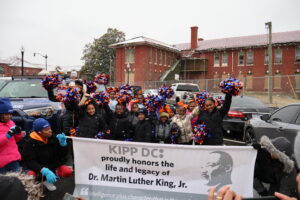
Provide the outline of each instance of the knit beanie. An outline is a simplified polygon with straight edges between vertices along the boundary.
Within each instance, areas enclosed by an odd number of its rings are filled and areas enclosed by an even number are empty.
[[[161,112],[163,113],[160,113],[160,118],[164,117],[169,118],[169,114],[165,112]]]
[[[0,98],[0,114],[9,114],[7,113],[12,114],[13,112],[13,108],[12,106],[9,98]]]
[[[275,148],[284,153],[288,156],[291,156],[292,154],[292,150],[290,141],[284,137],[277,137],[275,138],[270,140],[272,144],[273,144]]]
[[[48,121],[42,118],[40,118],[36,119],[33,123],[33,130],[37,132],[39,132],[46,128],[47,128],[51,126]]]
[[[295,139],[294,148],[294,152],[296,161],[299,168],[300,168],[300,133],[299,131]]]

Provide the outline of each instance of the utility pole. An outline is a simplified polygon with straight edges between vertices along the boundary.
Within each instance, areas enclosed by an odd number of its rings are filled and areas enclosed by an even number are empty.
[[[273,83],[272,76],[273,75],[272,70],[272,22],[269,22],[265,23],[265,25],[268,29],[269,31],[269,36],[268,53],[268,69],[269,73],[268,76],[269,74],[268,83],[268,96],[269,102],[271,105],[272,101]]]
[[[25,50],[23,46],[21,48],[21,74],[23,78],[24,72],[24,52]]]

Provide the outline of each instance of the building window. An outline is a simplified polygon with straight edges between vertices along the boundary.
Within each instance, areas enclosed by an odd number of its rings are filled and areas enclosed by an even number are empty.
[[[22,70],[19,70],[19,75],[22,75]]]
[[[158,58],[158,53],[156,48],[155,50],[155,64],[157,64]]]
[[[228,55],[225,51],[223,54],[222,52],[222,66],[227,66],[228,64]]]
[[[250,51],[247,51],[247,65],[253,65],[254,55],[252,50],[248,50]]]
[[[265,50],[265,55],[264,60],[265,58],[264,62],[266,65],[270,62],[269,61],[268,49]]]
[[[280,48],[276,48],[275,51],[275,63],[277,64],[281,64],[282,62],[282,49]]]
[[[4,69],[1,65],[0,68],[0,74],[4,74]]]
[[[164,55],[164,66],[168,65],[167,64],[167,52],[165,52]]]
[[[300,46],[297,46],[296,49],[295,56],[295,60],[296,62],[300,62]]]
[[[214,56],[214,66],[216,67],[220,66],[220,57],[219,53],[215,53]]]
[[[135,54],[134,48],[127,48],[126,51],[126,63],[134,63],[134,52]]]
[[[244,52],[242,51],[241,50],[238,54],[238,65],[244,65]]]
[[[152,47],[150,47],[149,50],[149,62],[151,65],[152,61]]]
[[[170,53],[168,53],[167,56],[167,65],[170,66]]]
[[[162,65],[162,61],[163,57],[162,54],[162,50],[160,50],[160,57],[159,64]]]

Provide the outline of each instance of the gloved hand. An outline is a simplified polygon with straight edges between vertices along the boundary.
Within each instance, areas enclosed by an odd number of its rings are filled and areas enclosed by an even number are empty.
[[[62,134],[57,134],[56,138],[58,139],[60,146],[64,147],[65,146],[67,145],[66,139],[67,139],[64,133],[60,133]]]
[[[8,132],[7,132],[6,136],[9,140],[13,135],[17,134],[20,134],[21,132],[21,128],[18,126],[12,126]]]
[[[44,167],[45,168],[42,168],[41,172],[43,176],[45,176],[47,180],[47,182],[51,183],[55,183],[56,182],[58,177],[50,170],[49,169]]]

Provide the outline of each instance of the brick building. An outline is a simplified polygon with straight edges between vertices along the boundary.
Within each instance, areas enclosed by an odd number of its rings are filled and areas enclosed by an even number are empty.
[[[187,80],[204,79],[223,79],[229,75],[240,78],[246,78],[250,89],[253,81],[252,78],[259,77],[264,77],[268,75],[268,34],[206,40],[198,37],[198,27],[191,27],[191,38],[189,43],[170,45],[145,37],[139,37],[112,45],[110,46],[116,49],[115,72],[115,78],[116,82],[126,82],[129,74],[130,82],[149,81],[159,81],[172,80],[179,75],[179,79]],[[279,76],[300,74],[300,31],[294,31],[275,33],[272,34],[273,76]],[[275,89],[285,83],[279,78],[275,80]],[[261,79],[262,83],[257,85],[265,84],[265,80]]]
[[[0,77],[5,77],[18,76],[22,74],[21,61],[19,58],[17,58],[13,60],[0,60]],[[24,61],[23,74],[27,76],[28,74],[29,76],[34,75],[32,76],[38,75],[38,73],[45,67],[39,66],[41,65],[32,64],[26,61]]]

